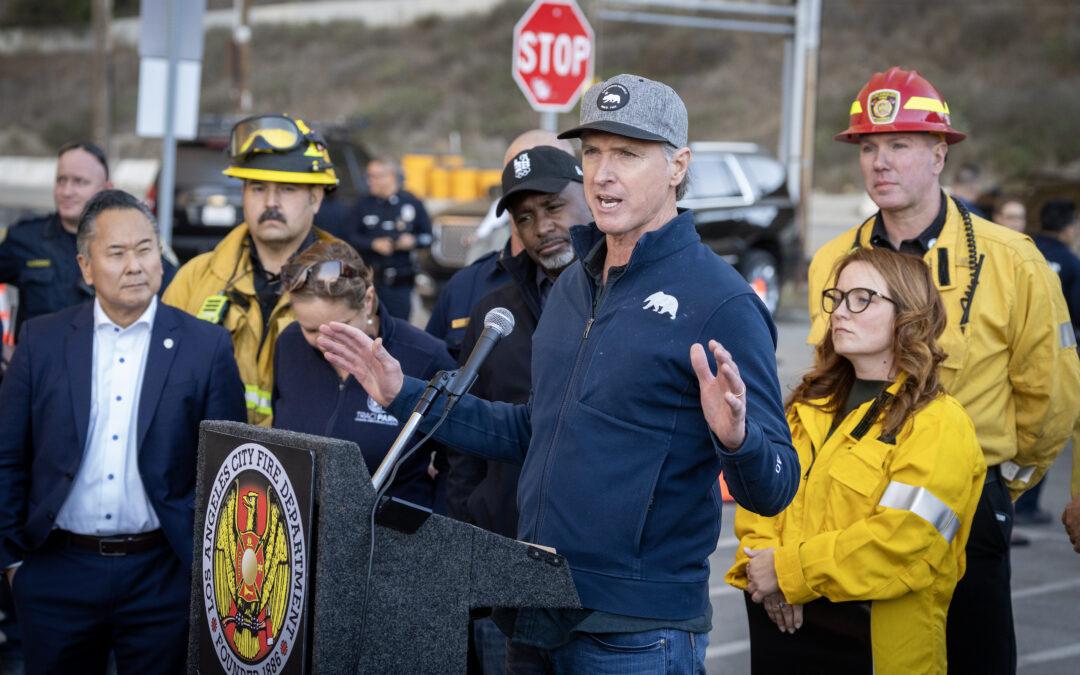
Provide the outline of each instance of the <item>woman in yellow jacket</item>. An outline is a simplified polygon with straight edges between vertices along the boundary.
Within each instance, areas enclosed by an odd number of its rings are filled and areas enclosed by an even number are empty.
[[[816,350],[815,367],[792,393],[787,405],[788,420],[804,473],[798,493],[788,509],[771,519],[738,509],[735,525],[741,546],[725,580],[746,591],[753,673],[946,673],[946,614],[954,588],[964,569],[964,549],[987,470],[970,420],[962,407],[942,390],[938,369],[945,355],[937,342],[947,317],[927,266],[922,260],[879,248],[858,249],[836,263],[837,287],[823,291],[822,306],[830,316],[830,329]]]

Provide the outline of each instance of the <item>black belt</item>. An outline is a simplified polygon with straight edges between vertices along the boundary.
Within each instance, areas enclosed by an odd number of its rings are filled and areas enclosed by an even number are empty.
[[[101,556],[120,556],[152,550],[166,543],[166,538],[161,528],[150,532],[134,534],[117,535],[101,537],[89,535],[84,535],[60,530],[56,531],[64,537],[69,545],[80,548],[97,551]]]

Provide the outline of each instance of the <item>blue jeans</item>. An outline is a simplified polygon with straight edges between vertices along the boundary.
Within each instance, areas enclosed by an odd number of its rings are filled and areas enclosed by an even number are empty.
[[[507,640],[506,636],[497,626],[492,618],[488,616],[473,621],[473,634],[475,650],[484,675],[502,675],[505,671],[506,650]]]
[[[561,647],[549,650],[509,642],[507,646],[507,675],[566,675],[586,673],[590,675],[704,675],[708,635],[704,633],[695,634],[673,629],[659,629],[645,632],[597,634],[574,633],[570,641]]]

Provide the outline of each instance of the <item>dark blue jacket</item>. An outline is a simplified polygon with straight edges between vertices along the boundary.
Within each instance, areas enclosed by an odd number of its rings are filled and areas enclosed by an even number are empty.
[[[584,608],[644,618],[685,619],[702,616],[709,608],[709,555],[714,551],[720,530],[721,495],[717,479],[721,468],[736,502],[752,511],[773,516],[785,507],[798,489],[800,470],[783,411],[775,361],[775,330],[768,312],[742,277],[699,240],[691,213],[684,212],[666,225],[641,237],[624,272],[594,311],[597,288],[581,262],[563,273],[553,288],[533,338],[533,396],[530,406],[491,402],[465,397],[435,437],[449,446],[497,459],[524,462],[518,489],[519,539],[554,547],[567,558]],[[732,354],[747,385],[747,437],[736,453],[720,448],[703,417],[697,380],[689,360],[690,345],[717,338]],[[572,228],[574,246],[582,260],[605,236],[593,225]],[[409,378],[389,409],[395,415],[411,410],[423,389],[423,383]]]
[[[416,239],[416,249],[429,248],[432,242],[432,231],[430,219],[422,202],[410,193],[403,190],[387,199],[368,194],[358,200],[353,210],[349,229],[344,239],[357,250],[374,271],[376,284],[394,285],[395,279],[411,287],[415,271],[411,251],[395,251],[389,256],[384,256],[373,251],[371,244],[375,238],[390,237],[396,241],[403,233],[411,233]]]
[[[1058,274],[1073,326],[1075,331],[1080,335],[1080,259],[1071,251],[1067,245],[1055,238],[1042,235],[1034,235],[1032,239],[1051,267]]]
[[[514,330],[494,347],[480,368],[471,393],[485,400],[527,404],[531,389],[532,334],[536,329],[541,311],[541,301],[536,282],[537,266],[525,252],[514,257],[502,256],[498,265],[513,279],[483,296],[474,306],[462,345],[463,351],[458,363],[464,363],[479,339],[487,312],[496,307],[504,307],[515,317]],[[452,450],[448,454],[447,496],[447,515],[508,537],[517,537],[518,515],[516,501],[520,464],[487,459]]]
[[[6,230],[6,236],[0,237],[0,283],[10,283],[19,288],[19,303],[16,323],[13,331],[17,336],[22,324],[27,319],[52,312],[93,299],[94,290],[85,284],[77,260],[76,236],[63,228],[56,212],[49,215],[30,217],[18,221]],[[160,294],[176,274],[177,267],[163,258],[163,278]]]
[[[0,569],[9,566],[43,543],[67,497],[82,460],[90,422],[93,356],[93,303],[86,303],[26,322],[0,390],[0,536]],[[152,329],[138,409],[138,465],[143,484],[167,539],[187,570],[192,566],[196,465],[200,422],[205,419],[246,421],[246,403],[228,331],[159,302]]]
[[[412,411],[393,417],[379,406],[351,375],[343,382],[321,352],[307,343],[298,324],[294,322],[281,332],[275,347],[272,401],[273,427],[353,441],[360,447],[370,474],[374,473]],[[442,342],[380,308],[381,337],[388,352],[400,361],[405,373],[426,381],[440,370],[453,370],[456,366]],[[428,507],[433,506],[435,482],[426,474],[432,450],[431,445],[420,448],[408,458],[395,477],[388,494]]]
[[[428,333],[445,341],[448,350],[454,358],[459,358],[462,343],[473,307],[484,295],[510,280],[509,276],[499,263],[501,259],[510,259],[510,243],[508,242],[502,251],[494,251],[482,257],[455,273],[445,285],[431,313],[426,329]]]

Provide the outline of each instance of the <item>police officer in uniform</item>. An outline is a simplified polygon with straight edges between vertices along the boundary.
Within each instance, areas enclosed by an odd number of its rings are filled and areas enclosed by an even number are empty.
[[[394,161],[384,158],[371,160],[367,167],[367,177],[370,193],[358,201],[353,214],[352,231],[346,238],[373,269],[375,277],[375,289],[380,301],[392,316],[408,320],[411,307],[411,296],[416,272],[413,251],[420,248],[430,248],[432,241],[430,218],[421,201],[400,187],[400,170]]]
[[[74,142],[63,146],[59,151],[54,189],[55,213],[24,218],[0,233],[0,283],[11,283],[19,289],[19,303],[13,334],[17,335],[21,326],[27,319],[52,312],[93,299],[95,291],[84,282],[77,262],[76,231],[80,215],[86,202],[102,189],[112,189],[107,161],[103,151],[91,142]],[[168,284],[176,271],[175,260],[163,257],[163,287]]]

